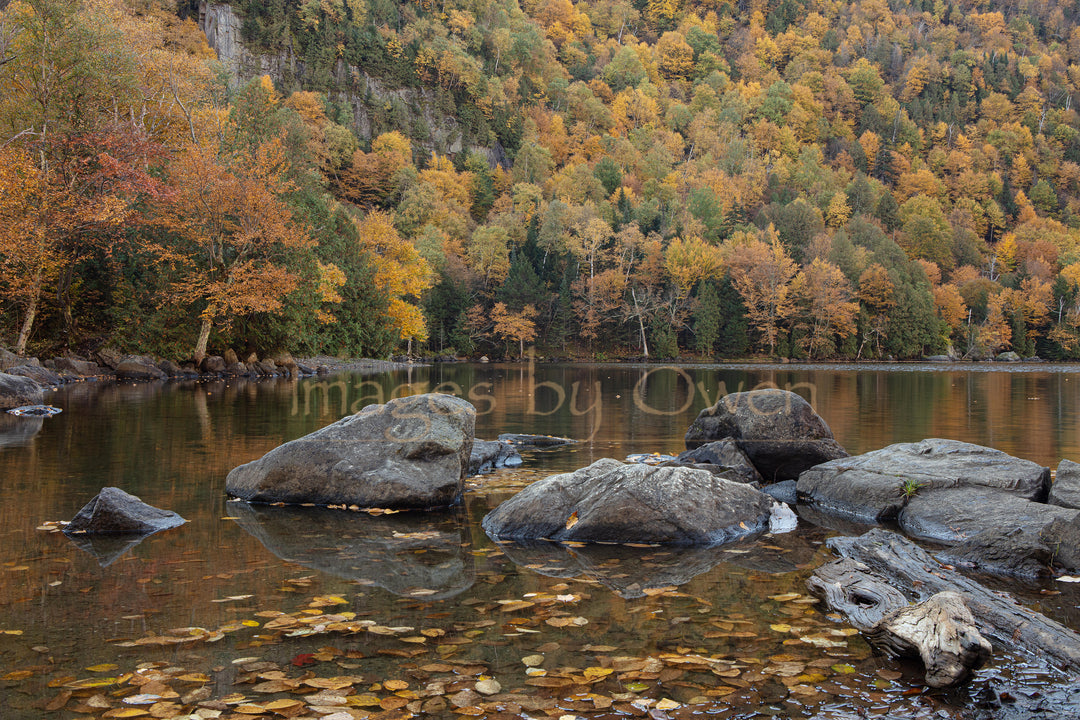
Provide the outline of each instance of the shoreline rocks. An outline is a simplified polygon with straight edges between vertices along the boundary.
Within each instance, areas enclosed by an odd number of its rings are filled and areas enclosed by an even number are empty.
[[[41,385],[31,378],[7,373],[0,373],[0,411],[24,406],[41,405],[43,400],[43,389]]]
[[[241,360],[234,349],[226,349],[221,356],[207,356],[200,364],[188,359],[180,363],[145,355],[126,354],[112,348],[100,348],[86,357],[70,354],[40,361],[37,357],[22,357],[0,347],[0,372],[28,377],[47,387],[58,387],[67,383],[92,380],[105,381],[145,382],[242,377],[253,379],[274,378],[303,378],[329,374],[350,372],[373,373],[417,367],[415,362],[403,363],[370,359],[340,359],[323,355],[298,361],[287,352],[261,359],[253,351]]]
[[[476,408],[466,401],[448,395],[426,394],[394,399],[383,405],[373,405],[311,434],[281,445],[257,460],[233,469],[226,478],[226,493],[251,502],[312,503],[318,505],[355,505],[368,508],[429,508],[453,505],[460,501],[474,438]]]

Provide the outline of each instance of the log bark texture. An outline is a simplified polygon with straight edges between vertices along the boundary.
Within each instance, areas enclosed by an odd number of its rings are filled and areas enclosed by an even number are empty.
[[[884,585],[901,590],[906,600],[922,601],[942,591],[954,591],[962,594],[980,633],[997,646],[1034,655],[1066,672],[1080,673],[1080,635],[1069,628],[1023,606],[1006,594],[995,592],[947,567],[911,541],[895,533],[877,528],[857,537],[838,537],[828,540],[828,546],[842,557],[858,562],[858,567],[848,566],[847,572],[858,570]],[[882,595],[888,591],[876,590]]]

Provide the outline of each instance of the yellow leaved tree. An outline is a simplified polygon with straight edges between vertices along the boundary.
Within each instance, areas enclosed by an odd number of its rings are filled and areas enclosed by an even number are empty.
[[[411,344],[414,339],[421,342],[427,338],[427,328],[422,312],[415,300],[433,285],[433,273],[428,263],[419,253],[414,245],[400,236],[389,214],[381,211],[373,211],[360,220],[355,220],[360,242],[359,251],[368,254],[375,269],[374,283],[390,300],[388,315],[394,328],[402,339],[407,340],[411,351]]]
[[[48,200],[44,193],[37,166],[28,153],[16,147],[0,147],[0,224],[4,228],[0,235],[0,292],[22,309],[22,320],[15,350],[17,354],[23,354],[36,316],[44,284],[54,276],[62,261],[58,247],[49,241],[46,225],[38,220],[42,215],[49,215]]]

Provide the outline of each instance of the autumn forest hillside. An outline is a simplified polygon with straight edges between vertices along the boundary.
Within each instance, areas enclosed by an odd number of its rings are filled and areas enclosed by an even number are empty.
[[[1007,350],[1050,359],[1080,359],[1080,90],[1080,0],[590,0],[232,0],[245,50],[275,72],[229,74],[206,43],[193,0],[0,0],[0,340],[19,352],[89,351],[105,345],[181,359],[226,349],[380,356],[394,354],[517,357],[533,345],[544,356],[912,358],[945,353],[981,359]]]

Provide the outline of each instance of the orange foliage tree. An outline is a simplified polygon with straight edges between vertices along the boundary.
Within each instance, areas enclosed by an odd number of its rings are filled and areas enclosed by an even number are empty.
[[[536,336],[535,318],[537,314],[535,306],[527,303],[520,312],[509,311],[505,303],[499,302],[494,305],[492,316],[494,323],[494,333],[508,341],[517,341],[519,345],[519,357],[524,357],[524,343],[533,341]]]
[[[746,305],[748,321],[761,333],[771,355],[775,350],[781,322],[790,316],[793,309],[793,299],[790,294],[792,280],[797,273],[797,266],[787,255],[777,236],[773,233],[771,245],[754,238],[745,246],[736,248],[730,260],[733,283]]]
[[[847,338],[855,332],[855,319],[859,308],[858,303],[853,301],[850,284],[839,268],[832,264],[817,258],[806,268],[798,273],[792,284],[793,296],[799,300],[802,307],[802,317],[798,325],[808,333],[801,341],[810,358],[820,355],[830,355],[836,351],[835,338]]]
[[[886,334],[890,311],[895,305],[895,287],[884,267],[878,263],[874,263],[865,269],[859,278],[857,296],[867,314],[867,324],[859,351],[861,357],[862,347],[868,340],[873,339],[876,356],[881,354],[881,342]]]
[[[260,145],[252,155],[221,156],[214,147],[192,146],[177,157],[168,170],[169,193],[154,204],[154,223],[174,236],[176,243],[150,245],[179,275],[169,294],[173,300],[197,306],[201,323],[193,355],[198,362],[205,356],[210,332],[215,323],[227,325],[237,316],[255,312],[277,312],[283,308],[283,299],[298,286],[298,277],[287,265],[288,252],[310,248],[313,243],[280,196],[294,188],[287,178],[285,156],[281,141],[275,138]]]

